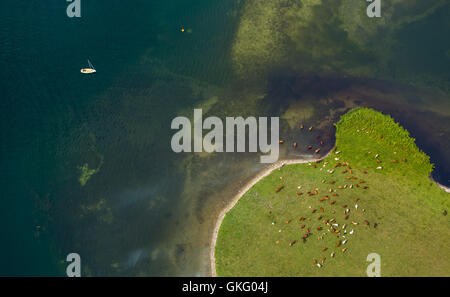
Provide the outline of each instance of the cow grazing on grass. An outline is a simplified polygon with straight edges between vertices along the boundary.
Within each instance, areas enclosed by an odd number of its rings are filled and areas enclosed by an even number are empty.
[[[285,186],[281,186],[277,188],[275,192],[277,193],[281,191],[284,187]]]

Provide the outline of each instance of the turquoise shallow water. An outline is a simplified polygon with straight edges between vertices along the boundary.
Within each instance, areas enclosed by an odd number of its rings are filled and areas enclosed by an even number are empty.
[[[82,18],[70,19],[65,15],[66,1],[7,1],[0,3],[0,62],[1,150],[0,275],[64,275],[64,258],[70,251],[81,254],[84,275],[206,275],[210,234],[217,212],[246,179],[262,168],[254,155],[229,154],[207,157],[176,155],[170,149],[170,122],[176,115],[190,113],[194,106],[208,107],[218,101],[234,116],[256,111],[249,99],[242,95],[259,87],[241,79],[232,71],[230,53],[239,24],[242,2],[198,0],[142,1],[82,1]],[[346,95],[359,98],[361,105],[375,107],[391,114],[410,130],[420,146],[439,164],[436,176],[442,183],[449,180],[448,137],[449,111],[434,112],[448,103],[448,77],[449,61],[444,54],[449,47],[448,7],[397,32],[397,55],[392,61],[392,76],[399,84],[367,79],[340,78],[335,74],[318,79],[315,73],[299,74],[281,65],[271,73],[267,93],[260,107],[261,114],[279,115],[293,98],[318,107],[314,120],[318,122],[330,109],[339,114]],[[404,84],[411,73],[430,73],[440,78],[437,83],[427,82],[433,89],[419,92]],[[80,173],[78,167],[86,163],[99,171],[82,187],[78,181]],[[80,75],[79,68],[86,66],[88,57],[99,71],[93,76]],[[324,103],[318,99],[338,92],[343,91],[333,103]],[[374,90],[405,97],[397,101],[395,96],[384,99]],[[306,152],[285,151],[284,157],[298,157]],[[325,125],[322,133],[332,139],[332,125]],[[218,106],[211,110],[224,117],[225,110]],[[312,139],[298,139],[299,143],[306,143]],[[294,56],[289,62],[294,65],[298,58]]]

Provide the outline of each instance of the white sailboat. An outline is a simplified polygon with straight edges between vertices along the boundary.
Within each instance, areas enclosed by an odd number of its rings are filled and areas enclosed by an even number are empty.
[[[81,71],[81,73],[86,74],[91,74],[96,72],[96,70],[89,60],[88,61],[89,67],[87,68],[83,68],[79,71]]]

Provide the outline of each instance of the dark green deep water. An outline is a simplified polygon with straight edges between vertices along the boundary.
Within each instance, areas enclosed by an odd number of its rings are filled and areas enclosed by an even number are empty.
[[[231,69],[229,58],[240,15],[238,1],[186,0],[150,1],[82,0],[82,18],[69,19],[65,12],[67,3],[63,0],[41,1],[37,0],[17,1],[0,1],[0,170],[0,275],[65,275],[64,260],[69,251],[81,253],[83,275],[207,275],[208,236],[222,200],[214,200],[216,195],[230,196],[240,178],[248,178],[261,167],[254,162],[244,168],[238,165],[242,160],[238,157],[207,161],[194,160],[190,163],[170,150],[170,122],[181,111],[190,110],[203,99],[244,90],[248,85],[240,82]],[[391,62],[393,80],[399,80],[403,86],[381,84],[385,92],[393,90],[413,94],[401,79],[411,73],[430,73],[439,79],[438,88],[436,81],[426,82],[432,97],[435,91],[442,99],[429,102],[437,109],[450,100],[448,87],[450,62],[449,5],[430,16],[397,32],[394,58]],[[410,115],[418,112],[420,117],[434,118],[430,111],[420,112],[423,102],[408,94],[408,101],[394,106],[368,100],[365,104],[391,113],[409,129],[422,149],[429,154],[437,165],[435,178],[446,185],[449,181],[448,136],[449,114],[439,115],[439,121],[418,122]],[[283,108],[283,97],[293,89],[284,83],[293,81],[279,69],[273,72],[268,99],[273,109]],[[79,172],[77,167],[87,162],[90,168],[102,167],[83,188],[78,182]],[[99,71],[93,76],[80,75],[79,69],[87,65],[88,57]],[[369,85],[371,80],[362,82],[350,80],[350,84]],[[192,33],[180,32],[181,27],[192,29]],[[322,91],[330,86],[325,81],[320,87]],[[207,173],[207,183],[201,175]]]

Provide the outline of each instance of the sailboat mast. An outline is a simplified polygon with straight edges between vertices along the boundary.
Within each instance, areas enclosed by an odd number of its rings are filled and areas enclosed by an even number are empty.
[[[93,69],[95,69],[93,65],[92,64],[88,58],[88,63],[90,68]]]

